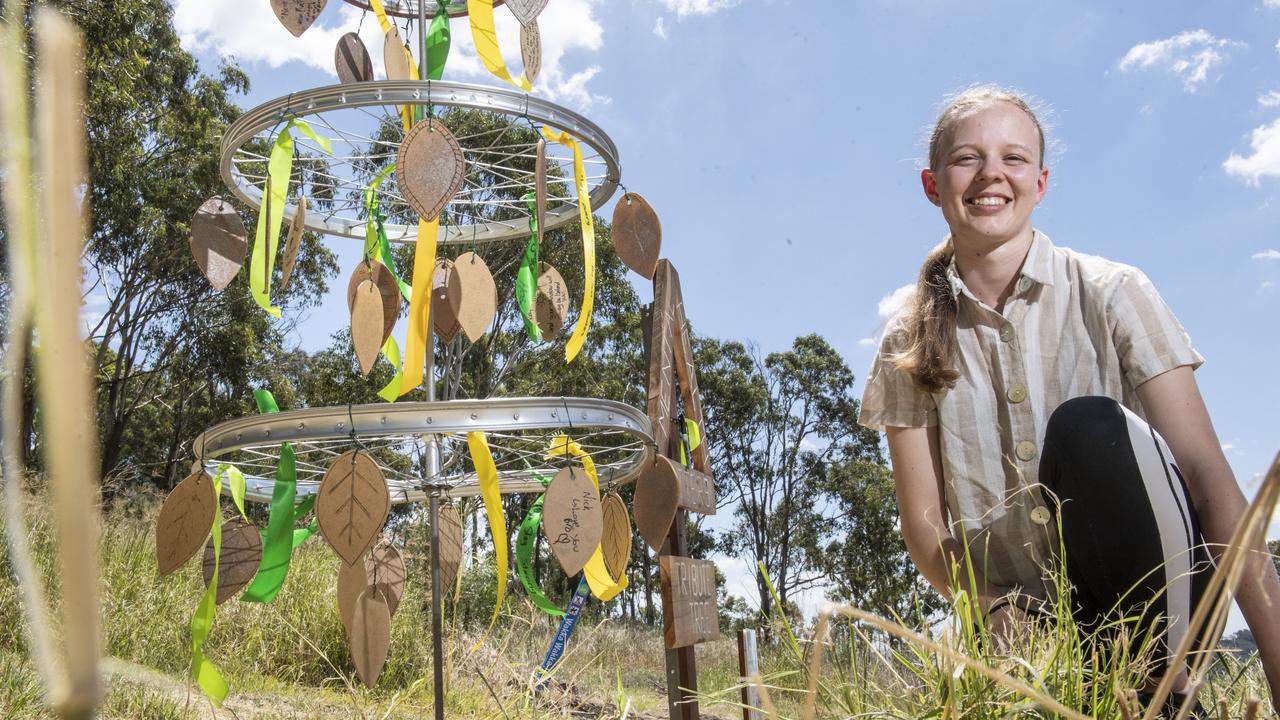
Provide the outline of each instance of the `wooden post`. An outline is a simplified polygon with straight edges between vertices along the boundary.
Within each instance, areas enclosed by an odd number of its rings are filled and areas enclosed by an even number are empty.
[[[741,692],[743,707],[743,720],[760,720],[760,707],[761,703],[758,689],[753,680],[759,676],[758,649],[755,629],[741,629],[738,634],[738,646],[740,679],[744,684]]]

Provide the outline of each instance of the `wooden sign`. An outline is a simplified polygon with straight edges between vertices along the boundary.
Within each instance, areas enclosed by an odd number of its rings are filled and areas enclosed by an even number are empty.
[[[218,585],[216,593],[216,604],[220,605],[238,593],[251,582],[260,565],[263,544],[261,535],[256,527],[237,517],[222,523],[220,554],[217,559],[218,575]],[[203,560],[203,576],[206,587],[211,583],[215,560],[213,543],[211,538],[206,545]]]
[[[461,519],[452,504],[442,504],[439,509],[439,558],[442,593],[447,593],[452,588],[463,557],[463,529]]]
[[[366,279],[357,287],[351,317],[351,337],[362,375],[367,376],[377,360],[383,341],[382,334],[384,326],[384,308],[381,296],[377,288],[371,280]]]
[[[335,48],[335,64],[336,72],[341,83],[368,82],[374,80],[374,73],[371,58],[365,45],[357,33],[348,32],[340,38]]]
[[[390,644],[391,617],[387,600],[379,589],[371,586],[364,589],[356,599],[350,631],[350,647],[351,657],[358,675],[368,688],[373,688],[387,658]]]
[[[445,258],[437,259],[432,278],[431,320],[437,336],[442,343],[446,344],[452,341],[461,327],[449,301],[449,281],[452,274],[453,262]]]
[[[555,268],[546,263],[540,263],[540,273],[538,279],[534,310],[534,321],[538,327],[544,341],[554,340],[562,328],[570,306],[570,299],[564,280]]]
[[[406,134],[397,154],[396,178],[399,188],[406,200],[419,214],[422,220],[434,219],[457,193],[464,183],[465,159],[457,138],[438,120],[434,122],[420,122]]]
[[[328,0],[271,0],[271,5],[278,19],[291,34],[298,37],[310,27],[322,12]]]
[[[705,429],[701,398],[697,383],[696,370],[680,288],[678,275],[669,260],[659,260],[654,275],[654,301],[652,306],[649,351],[649,368],[647,409],[653,431],[653,438],[660,454],[678,458],[678,436],[673,434],[677,412],[674,405],[677,379],[682,398],[685,416]],[[711,472],[707,443],[703,443],[692,451],[692,467],[710,478]]]
[[[624,574],[629,561],[632,545],[632,528],[624,501],[617,493],[610,493],[602,499],[603,523],[601,546],[606,566],[612,578],[616,580]]]
[[[475,252],[467,252],[459,256],[453,263],[448,284],[448,302],[461,328],[472,342],[478,341],[488,330],[496,316],[497,302],[497,290],[495,281],[486,263]]]
[[[299,196],[297,202],[296,211],[291,221],[282,261],[282,274],[279,291],[283,292],[287,287],[296,264],[302,236],[305,229],[305,221],[307,205],[307,198]]]
[[[201,549],[210,533],[218,511],[212,478],[202,470],[198,470],[186,478],[170,493],[162,507],[157,521],[156,536],[157,563],[161,577],[169,574],[185,563]]]
[[[712,515],[716,513],[716,503],[714,483],[710,476],[679,464],[664,456],[658,456],[653,464],[644,466],[636,483],[634,506],[636,525],[647,544],[656,551],[660,550],[670,528],[677,509],[681,508],[702,514]]]
[[[409,61],[406,53],[405,44],[396,26],[393,23],[385,35],[384,46],[384,66],[387,80],[410,80],[410,75]]]
[[[241,268],[247,253],[246,231],[239,213],[232,204],[217,197],[205,201],[192,218],[189,242],[192,254],[200,270],[216,291],[221,291],[227,287]]]
[[[594,553],[601,540],[603,525],[603,516],[598,491],[584,470],[577,468],[564,468],[556,474],[546,491],[542,518],[543,530],[551,550],[566,574],[571,577],[580,572]]]
[[[545,8],[549,0],[507,0],[506,4],[521,25],[527,25],[536,21],[537,17]]]
[[[615,206],[612,229],[612,236],[618,256],[628,268],[651,280],[656,270],[661,248],[661,223],[656,213],[643,197],[636,193],[625,193]]]
[[[520,34],[520,45],[525,77],[531,83],[535,80],[540,71],[542,56],[540,33],[536,18],[526,24],[521,23]]]
[[[659,558],[664,620],[664,636],[668,650],[718,639],[720,635],[716,593],[715,562],[665,555]]]
[[[342,560],[349,565],[357,563],[373,543],[388,517],[390,506],[390,497],[385,478],[376,463],[365,452],[350,450],[336,458],[327,471],[318,489],[315,510],[320,531]]]
[[[373,260],[366,260],[358,264],[349,279],[347,299],[349,312],[353,312],[357,287],[365,280],[372,280],[377,287],[383,301],[383,326],[382,343],[391,335],[401,309],[401,297],[399,289],[389,270],[380,262]]]

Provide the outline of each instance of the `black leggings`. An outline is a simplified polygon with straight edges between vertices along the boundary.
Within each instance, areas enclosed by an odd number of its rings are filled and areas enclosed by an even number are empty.
[[[1117,618],[1117,609],[1143,613],[1136,632],[1154,631],[1159,638],[1157,656],[1161,667],[1167,666],[1168,654],[1182,642],[1188,624],[1215,566],[1203,539],[1185,483],[1164,440],[1143,420],[1110,397],[1081,397],[1064,402],[1051,414],[1043,441],[1039,480],[1056,499],[1048,504],[1058,513],[1076,621],[1087,629]],[[1214,645],[1201,636],[1192,650]]]

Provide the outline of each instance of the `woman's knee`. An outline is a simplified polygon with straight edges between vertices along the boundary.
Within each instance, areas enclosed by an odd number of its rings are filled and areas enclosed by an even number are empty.
[[[1073,455],[1094,451],[1124,436],[1117,433],[1126,432],[1126,422],[1123,407],[1113,398],[1102,396],[1081,396],[1064,401],[1051,414],[1047,424],[1044,444],[1046,452],[1052,450],[1069,452]]]

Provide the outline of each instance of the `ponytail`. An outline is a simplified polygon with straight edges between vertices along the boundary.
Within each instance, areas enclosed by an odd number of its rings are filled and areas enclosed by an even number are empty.
[[[915,295],[905,321],[906,345],[893,359],[895,365],[912,376],[918,387],[929,392],[939,392],[945,388],[953,387],[960,374],[952,366],[952,355],[956,339],[957,304],[946,271],[954,254],[949,238],[934,248],[925,259],[918,278]]]

